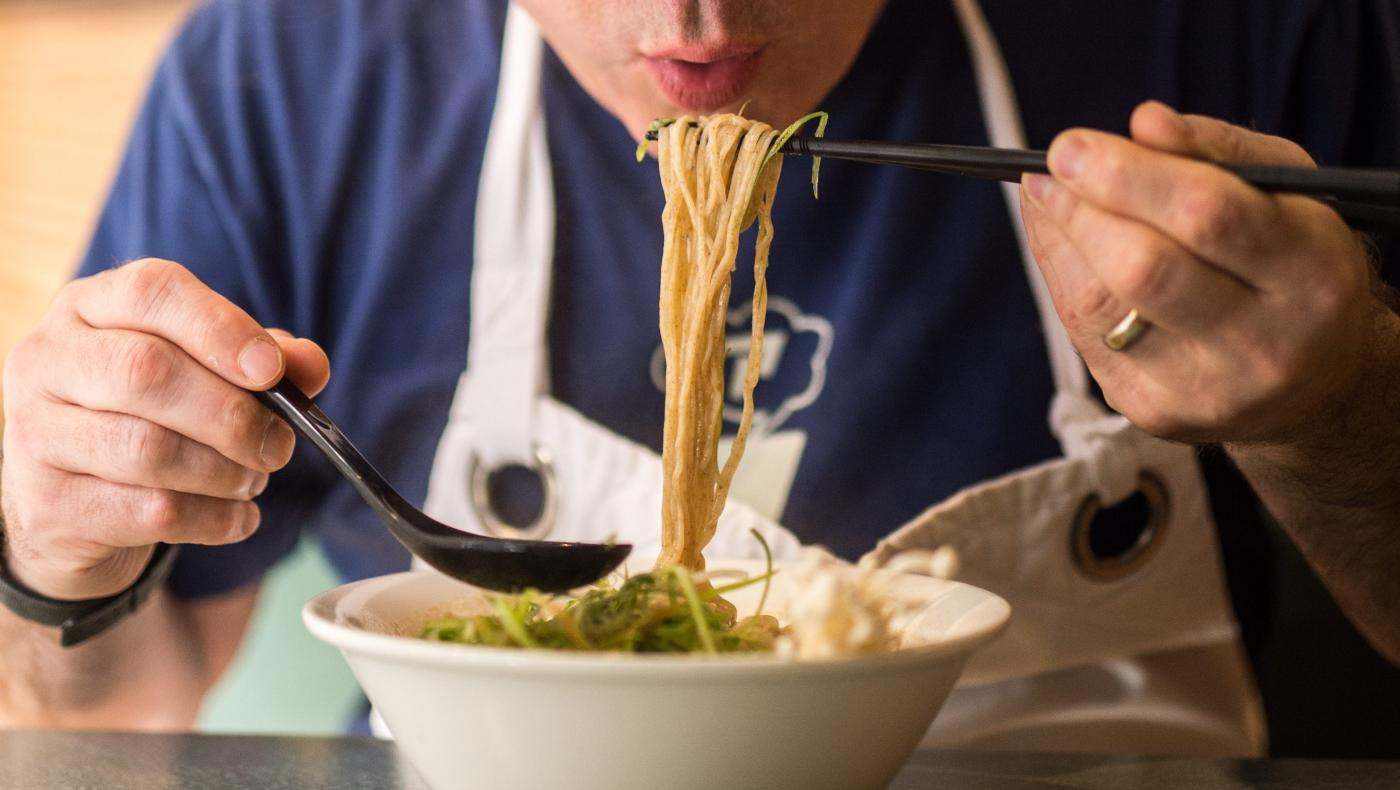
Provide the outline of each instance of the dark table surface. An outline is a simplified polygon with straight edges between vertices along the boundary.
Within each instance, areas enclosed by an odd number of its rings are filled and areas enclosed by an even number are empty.
[[[190,788],[205,790],[426,790],[390,743],[360,738],[285,738],[173,735],[85,734],[0,730],[0,788],[7,790],[172,790]],[[1278,760],[1210,760],[1206,759],[929,752],[915,755],[890,790],[1062,790],[1066,788],[1153,790],[1266,788],[1270,790],[1400,789],[1400,763]]]

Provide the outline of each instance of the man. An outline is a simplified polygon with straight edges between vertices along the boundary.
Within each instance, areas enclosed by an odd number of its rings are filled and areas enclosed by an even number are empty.
[[[483,450],[451,439],[474,388],[507,389],[505,379],[457,375],[492,327],[483,314],[531,302],[508,291],[486,300],[478,285],[483,239],[504,233],[481,213],[522,202],[484,189],[505,15],[501,3],[216,2],[197,13],[162,67],[83,271],[6,363],[5,567],[21,589],[56,600],[86,600],[123,592],[150,566],[155,544],[187,544],[166,588],[136,613],[70,652],[57,649],[55,630],[0,612],[0,719],[14,723],[184,727],[240,640],[261,575],[307,529],[319,534],[339,572],[350,578],[402,568],[408,558],[318,460],[293,454],[293,435],[247,394],[287,376],[320,399],[409,498],[447,501],[469,486],[468,472],[442,459]],[[1181,2],[1147,10],[1107,1],[1061,13],[1049,4],[985,3],[1032,145],[1050,144],[1051,178],[1026,178],[1018,195],[1029,245],[1056,312],[1110,405],[1149,433],[1179,441],[1222,445],[1364,634],[1392,660],[1400,659],[1397,423],[1392,414],[1400,379],[1400,321],[1386,305],[1363,242],[1321,202],[1259,193],[1199,159],[1309,165],[1300,146],[1202,116],[1225,118],[1296,138],[1326,164],[1397,164],[1398,19],[1393,3],[1240,3]],[[817,203],[790,186],[779,195],[771,286],[789,343],[767,381],[766,515],[852,559],[930,504],[965,487],[1057,456],[1061,449],[1044,416],[1055,392],[1034,294],[1018,264],[1017,242],[995,186],[829,162]],[[651,168],[623,165],[630,143],[653,117],[737,110],[779,124],[819,106],[832,112],[832,136],[986,144],[997,119],[986,114],[987,58],[968,4],[863,1],[650,3],[522,2],[550,46],[540,79],[555,221],[542,236],[503,223],[521,245],[544,239],[553,265],[543,293],[549,393],[573,415],[633,443],[599,445],[619,456],[659,444],[661,394],[653,384],[660,197]],[[1209,463],[1216,511],[1240,503],[1219,457]],[[1066,127],[1120,128],[1132,113],[1128,138]],[[1203,115],[1183,115],[1147,98],[1156,96]]]

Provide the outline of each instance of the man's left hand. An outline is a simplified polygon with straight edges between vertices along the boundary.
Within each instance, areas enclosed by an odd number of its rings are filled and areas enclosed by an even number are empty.
[[[1297,145],[1203,117],[1183,116],[1158,103],[1146,103],[1133,114],[1130,139],[1081,129],[1063,133],[1049,149],[1051,176],[1024,178],[1021,203],[1031,245],[1065,327],[1114,408],[1150,433],[1176,440],[1223,443],[1271,513],[1291,536],[1343,608],[1376,648],[1400,665],[1400,576],[1394,572],[1400,561],[1400,432],[1400,318],[1386,306],[1362,242],[1328,206],[1303,196],[1266,194],[1203,160],[1312,166],[1312,160]],[[1103,338],[1134,308],[1151,325],[1135,342],[1113,351]]]
[[[1031,244],[1061,319],[1112,406],[1148,432],[1171,439],[1202,442],[1293,442],[1316,429],[1359,382],[1369,342],[1382,322],[1396,320],[1379,302],[1364,245],[1335,212],[1316,199],[1263,193],[1208,160],[1313,167],[1312,159],[1296,144],[1203,117],[1182,115],[1159,103],[1147,102],[1133,113],[1130,139],[1080,128],[1062,133],[1048,150],[1052,176],[1027,176],[1022,183],[1022,211]],[[1102,338],[1134,308],[1151,325],[1137,341],[1120,351],[1109,350]]]

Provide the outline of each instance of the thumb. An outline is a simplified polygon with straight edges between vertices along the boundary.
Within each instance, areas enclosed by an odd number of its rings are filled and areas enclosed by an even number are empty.
[[[1183,114],[1158,101],[1148,101],[1138,106],[1131,117],[1130,126],[1132,138],[1143,145],[1163,151],[1208,161],[1314,167],[1315,163],[1305,150],[1290,140],[1257,132],[1206,116]]]
[[[328,357],[324,350],[313,341],[303,338],[297,338],[287,331],[279,329],[269,329],[268,331],[282,349],[286,362],[286,376],[301,390],[310,397],[314,397],[324,389],[330,377],[330,365]]]

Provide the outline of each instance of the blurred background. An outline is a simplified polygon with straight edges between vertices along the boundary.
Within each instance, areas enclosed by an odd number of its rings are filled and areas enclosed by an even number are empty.
[[[53,296],[76,267],[108,189],[150,75],[169,37],[196,3],[191,0],[0,0],[0,358],[41,318]],[[336,584],[313,542],[308,542],[278,568],[265,587],[251,639],[201,716],[201,728],[221,732],[342,733],[359,703],[358,689],[338,653],[311,638],[300,624],[300,606],[313,595]]]
[[[0,353],[6,352],[41,316],[53,294],[76,265],[111,178],[145,84],[165,41],[193,4],[187,0],[0,0],[0,250]]]

